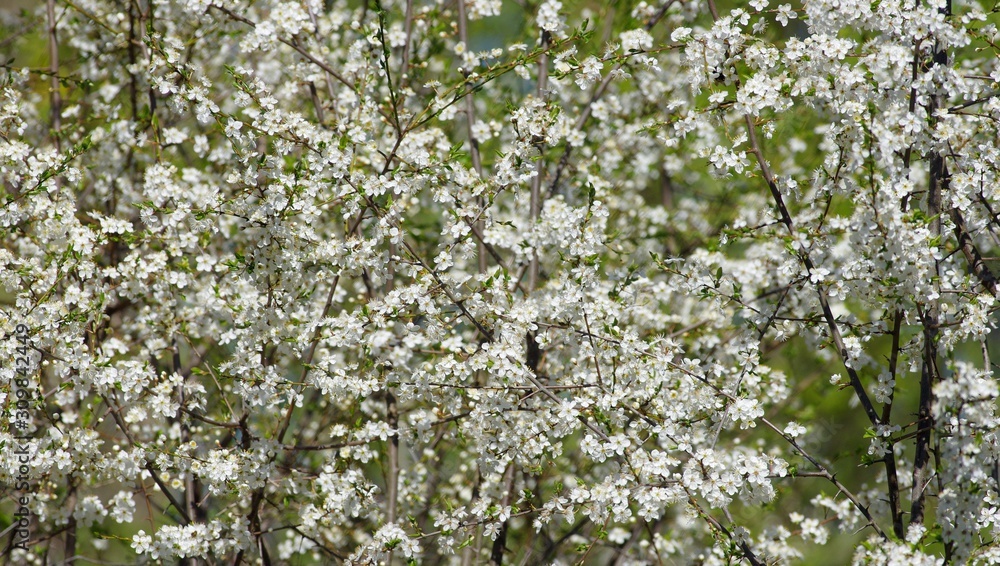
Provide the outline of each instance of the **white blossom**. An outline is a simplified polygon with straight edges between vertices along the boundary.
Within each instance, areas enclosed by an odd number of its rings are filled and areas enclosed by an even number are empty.
[[[574,0],[528,2],[527,26],[508,26],[511,6],[498,0],[342,2],[271,0],[166,0],[150,3],[56,0],[54,8],[0,17],[0,37],[15,57],[0,67],[0,292],[3,514],[12,518],[10,562],[81,561],[248,563],[483,563],[502,550],[505,563],[527,563],[543,558],[553,563],[797,564],[843,546],[856,564],[1000,563],[1000,425],[994,369],[1000,188],[997,32],[987,8],[974,3],[813,0],[799,4],[635,2],[626,9]],[[16,545],[25,513],[30,544]],[[50,63],[24,69],[35,53]]]

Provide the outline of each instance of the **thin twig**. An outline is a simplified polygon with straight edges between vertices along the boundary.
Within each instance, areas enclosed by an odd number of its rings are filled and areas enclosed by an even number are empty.
[[[545,161],[540,155],[536,165],[536,176],[532,179],[530,201],[530,220],[533,231],[538,220],[541,206],[541,185],[545,167]],[[538,79],[536,92],[538,97],[544,101],[548,87],[548,50],[550,39],[550,32],[542,31],[541,46],[543,51],[538,60]],[[537,247],[533,247],[528,272],[528,292],[534,292],[538,284],[539,270],[539,261]]]
[[[57,22],[55,12],[55,0],[47,0],[48,43],[49,57],[49,70],[51,74],[50,83],[50,119],[52,131],[52,138],[57,150],[61,150],[61,110],[62,104],[59,79],[58,80],[59,63],[57,29]]]
[[[474,133],[474,127],[476,119],[474,92],[465,97],[467,136],[469,141],[470,155],[473,167],[481,181],[483,178],[483,170],[479,146],[479,142]],[[487,269],[486,251],[486,244],[483,235],[485,231],[485,220],[481,217],[485,211],[485,199],[481,196],[476,199],[478,209],[482,211],[472,227],[473,232],[477,238],[477,252],[478,270],[480,274],[485,273]],[[469,43],[468,34],[468,26],[465,2],[461,0],[457,2],[458,10],[458,26],[459,40],[468,48]],[[490,252],[501,266],[503,262],[491,247]],[[465,69],[463,64],[462,72],[467,81],[471,70]]]

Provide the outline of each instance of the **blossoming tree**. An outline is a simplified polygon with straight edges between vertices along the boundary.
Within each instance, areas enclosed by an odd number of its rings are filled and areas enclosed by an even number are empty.
[[[2,459],[4,560],[18,564],[97,561],[202,564],[761,564],[833,561],[879,564],[1000,563],[1000,446],[990,337],[998,288],[993,257],[1000,248],[1000,52],[994,2],[817,0],[778,5],[760,0],[728,7],[720,0],[573,1],[427,0],[50,0],[40,10],[4,20],[0,45],[10,53],[0,70],[0,224]]]

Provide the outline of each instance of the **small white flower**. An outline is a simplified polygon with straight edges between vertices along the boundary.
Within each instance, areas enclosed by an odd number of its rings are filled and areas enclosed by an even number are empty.
[[[796,438],[806,433],[806,428],[799,424],[794,422],[790,422],[784,429],[784,433],[788,436],[792,438]]]
[[[797,18],[797,14],[793,10],[791,4],[784,4],[779,6],[777,12],[776,19],[782,26],[786,26],[789,20]]]
[[[537,15],[537,22],[540,29],[551,33],[555,33],[560,31],[564,25],[563,20],[559,12],[562,7],[562,3],[558,0],[545,0],[539,7]]]
[[[670,37],[671,41],[676,42],[682,42],[690,39],[693,31],[691,28],[681,26],[673,30]]]

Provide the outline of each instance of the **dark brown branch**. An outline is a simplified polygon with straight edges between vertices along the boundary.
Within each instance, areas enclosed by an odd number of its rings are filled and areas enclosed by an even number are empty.
[[[951,216],[954,226],[954,231],[960,247],[974,275],[979,279],[983,286],[992,296],[997,297],[998,287],[998,280],[986,264],[983,257],[975,245],[967,228],[961,212],[957,208],[951,210]]]
[[[879,424],[879,417],[872,403],[865,390],[857,371],[848,364],[850,357],[845,345],[835,317],[829,304],[827,293],[820,281],[815,285],[824,319],[835,347],[840,355],[850,379],[850,383],[870,422],[874,425]],[[756,159],[763,177],[766,182],[779,213],[779,217],[791,236],[795,234],[793,221],[767,162],[762,153],[756,134],[756,128],[751,117],[747,114],[744,118],[747,127],[752,152]],[[815,267],[807,251],[803,249],[800,258],[809,273],[813,272]]]
[[[887,451],[883,460],[886,469],[890,512],[892,518],[894,535],[899,539],[903,539],[905,535],[900,502],[900,490],[893,446],[894,442],[888,442]],[[892,346],[889,364],[890,379],[895,380],[897,373],[898,356],[900,348],[900,336],[903,314],[901,310],[897,309],[894,315],[892,333]],[[891,413],[893,402],[893,392],[891,391],[882,411],[881,418],[882,423],[891,423]]]

